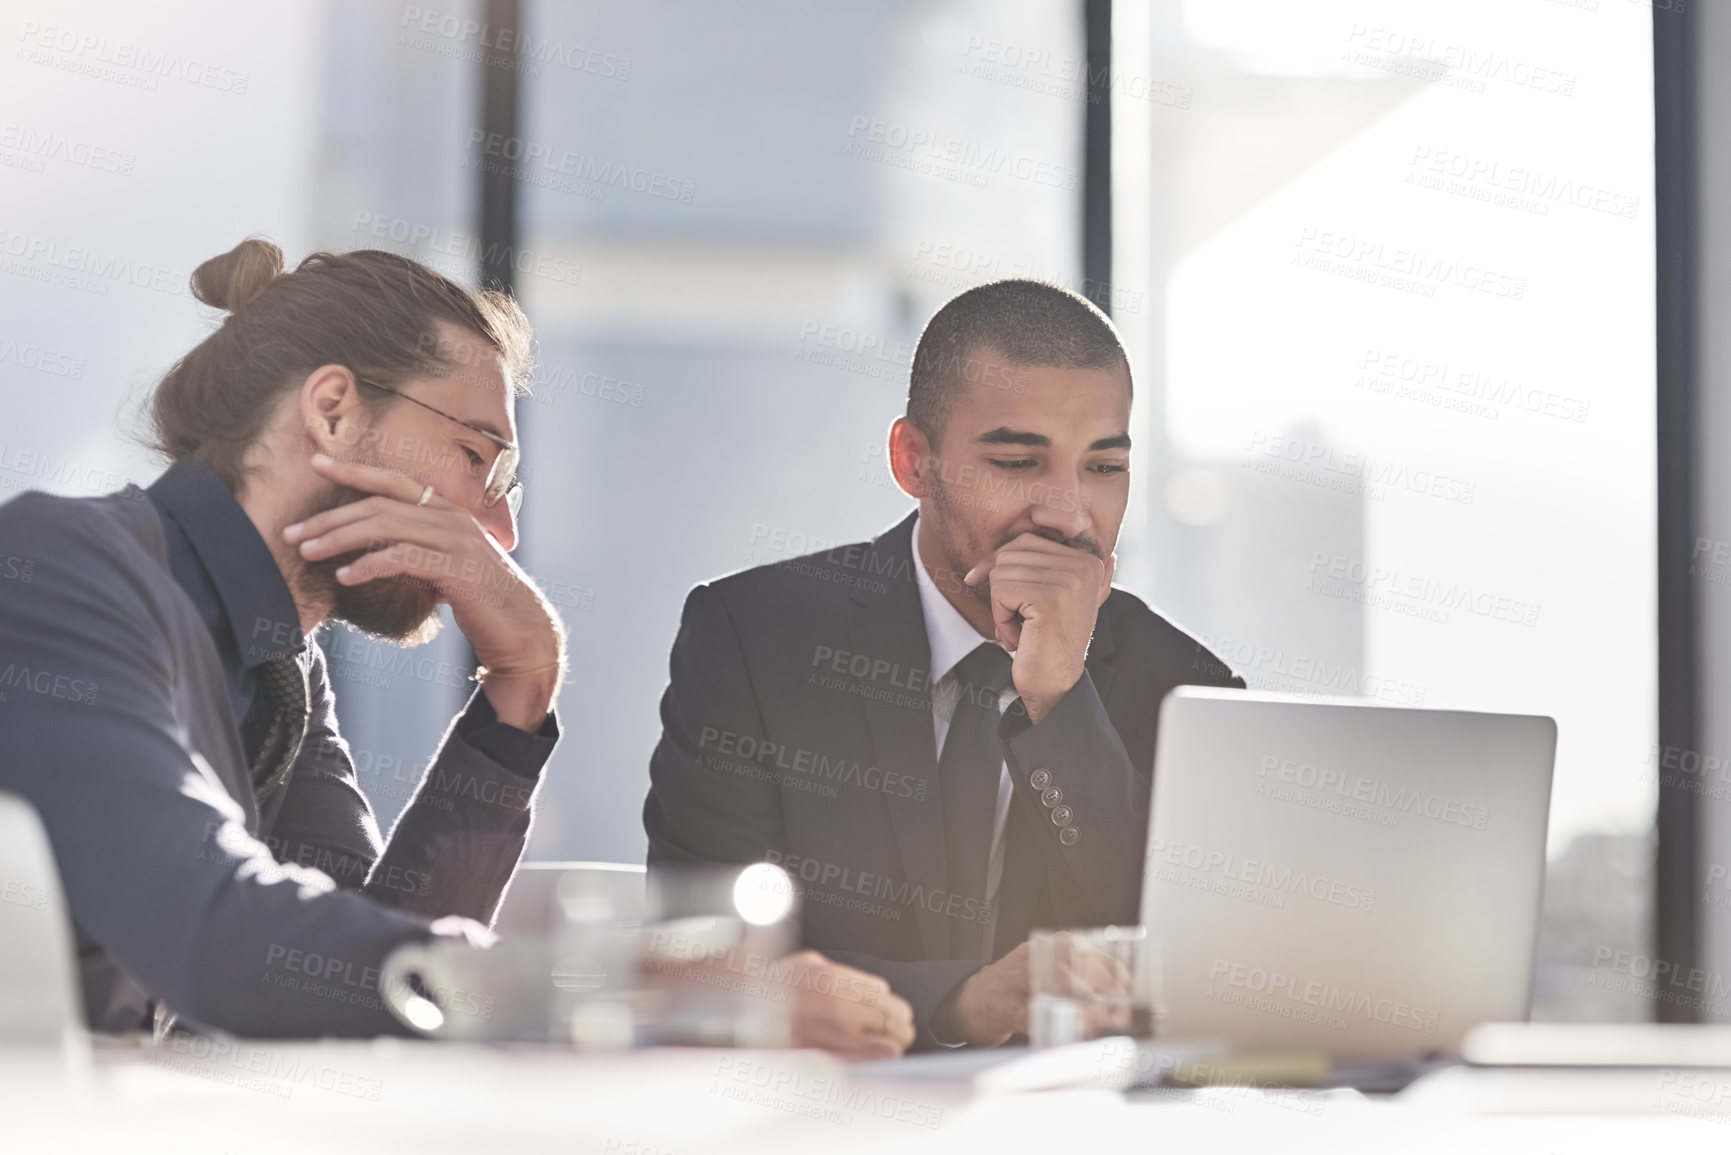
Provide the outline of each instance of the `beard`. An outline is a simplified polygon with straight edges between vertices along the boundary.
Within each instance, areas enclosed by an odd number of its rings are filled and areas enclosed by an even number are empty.
[[[1030,533],[1069,548],[1088,553],[1105,562],[1105,552],[1097,539],[1085,532],[1069,538],[1055,530],[1037,526],[1005,531],[1001,539],[988,545],[989,539],[973,533],[960,509],[961,503],[953,498],[947,485],[934,475],[931,483],[930,498],[939,549],[945,564],[955,574],[958,585],[962,575],[1024,533]],[[989,574],[986,580],[972,586],[961,585],[969,595],[987,607],[992,606]]]
[[[302,562],[299,577],[303,593],[333,607],[329,616],[371,637],[411,648],[432,640],[442,628],[436,589],[427,580],[403,575],[388,576],[354,585],[344,585],[336,578],[336,570],[365,556],[370,550],[360,549],[322,560]],[[372,496],[348,487],[333,485],[314,499],[295,521],[304,521],[314,515]]]

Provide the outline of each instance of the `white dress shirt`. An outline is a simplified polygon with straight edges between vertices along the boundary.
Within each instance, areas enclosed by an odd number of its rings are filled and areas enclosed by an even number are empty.
[[[920,553],[919,521],[916,516],[912,536],[913,561],[931,657],[932,713],[936,756],[940,759],[960,688],[953,674],[955,666],[983,642],[997,642],[980,634],[947,599],[929,576]],[[1001,763],[985,894],[982,902],[991,905],[983,933],[985,959],[990,961],[997,920],[995,898],[1003,870],[1003,833],[1013,795],[1013,785],[1008,766]],[[998,705],[999,715],[1018,696],[1013,684],[1002,691]]]

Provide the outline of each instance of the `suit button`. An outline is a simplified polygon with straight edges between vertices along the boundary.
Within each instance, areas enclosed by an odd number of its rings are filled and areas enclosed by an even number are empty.
[[[1050,816],[1053,824],[1062,827],[1069,826],[1073,817],[1073,812],[1071,807],[1067,805],[1060,805],[1052,809]]]
[[[1074,846],[1080,841],[1081,833],[1078,827],[1072,826],[1065,826],[1059,832],[1059,840],[1063,846]]]
[[[1036,790],[1045,790],[1051,783],[1051,775],[1048,769],[1042,768],[1033,771],[1029,779],[1030,785]]]
[[[1061,788],[1051,787],[1044,790],[1041,794],[1040,799],[1043,806],[1050,808],[1057,806],[1062,800],[1063,796]]]

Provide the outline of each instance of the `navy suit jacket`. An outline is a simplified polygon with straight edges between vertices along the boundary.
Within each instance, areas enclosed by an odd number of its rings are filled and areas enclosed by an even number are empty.
[[[236,667],[300,630],[284,590],[288,621],[226,622],[216,631],[174,575],[167,517],[144,491],[132,487],[100,498],[65,498],[30,492],[0,506],[0,785],[34,804],[49,835],[74,922],[89,1026],[100,1031],[140,1030],[156,1000],[197,1024],[254,1036],[408,1034],[379,998],[378,971],[393,948],[432,937],[430,921],[450,914],[489,924],[526,844],[539,770],[558,733],[550,718],[542,735],[506,735],[481,692],[449,731],[388,839],[382,838],[337,725],[324,654],[310,638],[295,656],[309,689],[307,734],[285,785],[258,804],[235,709],[243,687]],[[264,543],[227,493],[210,493],[203,515],[238,519],[227,536],[189,526],[218,564],[215,579],[232,607],[248,601],[227,577],[250,550],[280,585]],[[183,513],[175,489],[221,487],[203,468],[182,462],[158,486]]]
[[[645,818],[651,870],[682,864],[780,862],[800,887],[803,945],[884,978],[913,1007],[922,1045],[931,1045],[930,1015],[954,987],[983,964],[953,954],[952,931],[959,921],[987,917],[984,896],[950,892],[932,718],[929,645],[912,564],[912,516],[873,540],[742,572],[693,589],[687,600],[661,708],[664,733],[653,755]],[[1037,925],[1086,926],[1137,921],[1159,702],[1177,684],[1243,687],[1242,681],[1202,645],[1123,590],[1114,590],[1100,608],[1083,678],[1037,726],[1013,705],[1000,728],[1015,790],[1009,822],[1024,824],[1016,840],[1006,831],[1005,895],[1039,895],[1037,909],[1020,912]],[[1067,846],[1033,782],[1060,788],[1079,838]]]

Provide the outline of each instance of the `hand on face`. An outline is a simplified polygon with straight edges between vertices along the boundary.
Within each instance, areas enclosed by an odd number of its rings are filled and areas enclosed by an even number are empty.
[[[1012,679],[1032,721],[1037,724],[1081,678],[1098,610],[1109,594],[1116,561],[1115,553],[1103,561],[1092,554],[1029,531],[1019,535],[970,570],[962,580],[971,587],[988,581],[991,610],[997,638],[1013,655]]]
[[[371,495],[316,515],[283,530],[283,537],[309,562],[364,551],[361,556],[336,571],[336,581],[347,587],[395,575],[426,583],[435,592],[438,602],[450,605],[454,621],[473,646],[480,661],[491,669],[532,669],[563,661],[564,639],[555,611],[525,574],[469,511],[436,495],[420,506],[424,484],[403,473],[319,454],[312,458],[313,467],[325,480]],[[502,720],[511,721],[501,697],[516,697],[531,691],[513,680],[487,684],[487,692]],[[544,679],[536,679],[534,695],[557,686],[559,670],[551,670]],[[525,701],[522,712],[533,730],[546,715]]]

